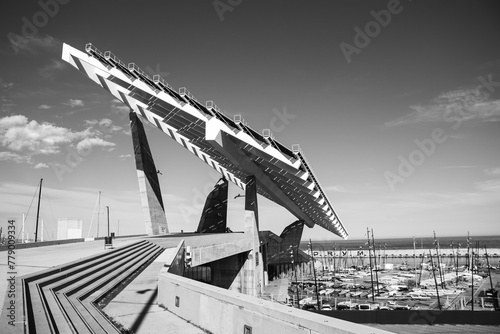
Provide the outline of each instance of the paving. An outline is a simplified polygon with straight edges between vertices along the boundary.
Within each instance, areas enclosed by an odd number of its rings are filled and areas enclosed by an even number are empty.
[[[168,248],[160,256],[139,275],[104,308],[104,312],[115,321],[121,324],[122,328],[134,333],[178,333],[195,334],[208,333],[201,329],[157,305],[157,289],[158,275],[163,266],[165,259],[171,257],[171,253],[175,252],[175,248]]]
[[[147,303],[151,296],[151,291],[156,291],[158,274],[163,264],[163,254],[128,286],[129,292],[133,290],[133,302],[127,301],[125,297],[119,296],[123,300],[115,302],[112,309],[120,319],[141,319],[135,325],[139,325],[137,333],[185,333],[192,334],[205,332],[192,324],[161,308],[156,305],[156,299],[151,300],[150,304]],[[92,256],[106,251],[103,240],[76,243],[19,249],[15,250],[15,274],[16,278]],[[7,279],[9,270],[8,265],[8,252],[0,252],[0,301],[3,307],[8,285]],[[21,320],[21,310],[17,310],[16,327],[7,325],[7,319],[2,308],[2,315],[0,321],[0,333],[22,333]],[[147,238],[143,237],[119,238],[113,240],[113,247],[115,248],[132,244],[145,239],[155,242],[151,238]],[[158,243],[164,247],[170,245],[174,248],[183,237],[173,237]],[[144,311],[146,304],[148,308],[144,316]],[[128,320],[124,323],[129,324],[132,320]],[[167,327],[172,331],[165,331]],[[142,300],[137,296],[143,296]],[[21,293],[16,290],[16,294]],[[132,302],[136,303],[134,307]]]
[[[288,298],[288,281],[287,277],[282,279],[278,279],[273,281],[270,281],[268,285],[264,287],[264,296],[262,297],[268,297],[265,299],[277,300],[275,301],[282,302],[286,302]]]
[[[104,251],[104,240],[91,241],[76,243],[39,247],[19,249],[15,250],[15,276],[18,277],[26,275],[52,267],[60,265],[94,255],[98,254]],[[7,273],[11,271],[7,267],[8,260],[7,259],[8,253],[4,251],[0,253],[0,269],[1,273],[0,280],[0,303],[4,301],[7,284]],[[132,237],[130,238],[120,238],[112,240],[114,247],[118,247],[128,245],[134,242],[144,239],[144,237]]]

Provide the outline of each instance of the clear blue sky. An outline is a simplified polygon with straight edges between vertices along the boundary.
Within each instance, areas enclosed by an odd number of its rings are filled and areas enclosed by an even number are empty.
[[[253,129],[273,128],[277,139],[288,146],[299,143],[352,239],[363,238],[367,227],[374,229],[376,237],[432,236],[433,229],[440,236],[500,234],[500,47],[497,41],[500,31],[500,4],[496,1],[232,1],[140,1],[68,1],[64,4],[42,0],[46,7],[35,1],[11,1],[0,13],[0,170],[0,226],[5,226],[10,217],[19,221],[30,205],[40,178],[45,179],[41,213],[48,238],[56,234],[56,219],[70,216],[84,220],[84,236],[88,233],[99,189],[102,193],[100,222],[104,235],[105,205],[110,207],[111,224],[122,233],[144,233],[139,194],[126,109],[108,93],[61,60],[62,42],[82,50],[89,41],[103,51],[110,50],[125,63],[134,62],[149,74],[160,74],[175,88],[186,86],[200,101],[213,100],[229,115],[241,114]],[[171,231],[196,229],[204,198],[217,179],[213,171],[158,130],[146,127],[158,169]],[[278,233],[295,219],[281,207],[260,198],[261,227]],[[231,200],[239,191],[233,187],[230,194],[230,228],[242,230],[242,199]],[[338,239],[318,226],[304,231],[304,238]],[[29,213],[27,230],[34,231],[35,199]],[[285,111],[294,117],[278,122],[275,115]],[[96,215],[90,235],[95,235]]]

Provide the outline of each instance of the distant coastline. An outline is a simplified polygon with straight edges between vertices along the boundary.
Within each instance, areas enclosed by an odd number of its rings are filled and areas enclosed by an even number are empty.
[[[375,245],[377,249],[397,250],[400,249],[413,249],[413,240],[415,240],[415,249],[431,249],[435,248],[434,237],[410,237],[408,238],[375,238]],[[326,249],[330,250],[335,249],[339,250],[340,248],[347,249],[367,249],[367,239],[355,239],[351,240],[312,240],[314,250]],[[470,235],[470,247],[475,248],[479,243],[479,247],[483,252],[485,247],[488,249],[496,249],[500,248],[500,235],[486,236],[474,236]],[[438,242],[441,249],[451,249],[452,241],[454,250],[458,247],[463,250],[467,248],[467,235],[463,236],[443,237],[437,237]],[[308,248],[309,240],[301,241],[300,248],[304,250]]]

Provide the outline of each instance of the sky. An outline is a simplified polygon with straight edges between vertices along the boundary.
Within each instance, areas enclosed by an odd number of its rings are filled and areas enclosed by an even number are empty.
[[[43,178],[41,216],[45,240],[56,238],[58,219],[67,218],[82,220],[84,237],[93,236],[107,234],[107,206],[111,230],[121,235],[145,233],[128,120],[128,108],[61,59],[62,42],[82,50],[89,41],[102,51],[110,50],[126,64],[133,61],[148,74],[159,74],[175,88],[186,87],[200,101],[213,100],[227,115],[241,115],[254,130],[271,129],[276,139],[287,146],[299,144],[352,240],[365,238],[367,227],[379,238],[404,237],[451,236],[500,234],[500,44],[496,42],[500,32],[500,4],[496,1],[261,1],[236,0],[196,1],[98,1],[41,0],[9,2],[0,13],[0,223],[5,232],[8,219],[16,219],[18,236],[23,213],[27,215],[26,230],[32,238],[35,227],[38,185]],[[158,170],[170,232],[196,230],[206,196],[219,177],[214,171],[153,126],[145,126]],[[283,228],[295,220],[290,212],[259,196],[260,228],[280,234]],[[242,191],[233,185],[230,190],[228,226],[233,230],[243,230],[243,199],[234,197]],[[319,226],[304,229],[303,239],[340,240]]]

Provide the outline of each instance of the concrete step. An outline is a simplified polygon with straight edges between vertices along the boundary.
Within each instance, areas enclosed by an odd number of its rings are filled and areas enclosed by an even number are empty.
[[[124,272],[120,274],[120,276],[110,282],[105,286],[101,287],[95,292],[84,299],[78,298],[86,309],[87,314],[82,312],[82,314],[89,323],[94,319],[98,326],[100,326],[105,330],[102,333],[110,333],[109,326],[114,326],[97,306],[97,302],[110,291],[111,291],[118,285],[143,265],[151,260],[158,255],[162,251],[155,251],[144,260],[139,262]],[[98,327],[92,326],[93,332],[97,333],[101,333],[100,331]]]
[[[82,294],[90,292],[97,289],[108,281],[114,279],[120,272],[125,271],[133,264],[141,261],[155,246],[150,244],[145,247],[140,248],[121,256],[119,262],[114,259],[109,260],[114,262],[105,268],[98,271],[92,275],[86,277],[83,275],[78,275],[85,278],[79,281],[77,285],[73,284],[62,289],[57,292],[57,296],[60,302],[66,305],[64,311],[68,314],[72,324],[78,332],[82,332],[87,329],[95,329],[100,332],[101,327],[94,317],[92,317],[86,309],[88,305],[80,300],[76,294]],[[113,332],[114,326],[106,323],[107,319],[101,315],[100,321],[103,321],[107,331]]]
[[[95,333],[105,333],[110,331],[110,326],[114,327],[97,307],[94,301],[97,297],[104,295],[122,282],[153,257],[158,251],[156,246],[152,248],[147,253],[135,256],[128,264],[112,275],[107,275],[104,279],[97,281],[72,295],[65,294],[66,296],[74,306],[79,310],[80,316]]]
[[[128,262],[130,257],[144,249],[152,247],[146,243],[141,243],[136,247],[128,247],[125,251],[113,252],[111,256],[101,257],[97,259],[87,259],[83,260],[85,266],[76,266],[70,270],[67,270],[62,273],[57,272],[50,276],[44,275],[40,281],[36,280],[29,283],[30,291],[37,291],[38,296],[32,295],[32,307],[40,309],[40,302],[45,312],[34,312],[35,329],[42,328],[47,331],[47,326],[54,328],[59,324],[67,329],[66,323],[62,322],[63,318],[67,320],[69,316],[74,320],[69,323],[75,322],[79,323],[78,319],[65,302],[60,300],[56,301],[54,299],[61,293],[65,293],[59,291],[65,288],[77,284],[85,284],[99,276],[111,273],[122,264]],[[46,324],[48,318],[51,324]],[[60,307],[54,308],[55,304]],[[110,266],[110,262],[115,264]],[[99,265],[95,266],[97,262]]]
[[[163,248],[146,241],[140,242],[57,267],[51,268],[23,278],[24,305],[27,322],[26,333],[106,333],[118,331],[102,312],[97,307],[97,302],[103,298],[107,293],[115,288],[142,266],[150,262],[163,251]]]

